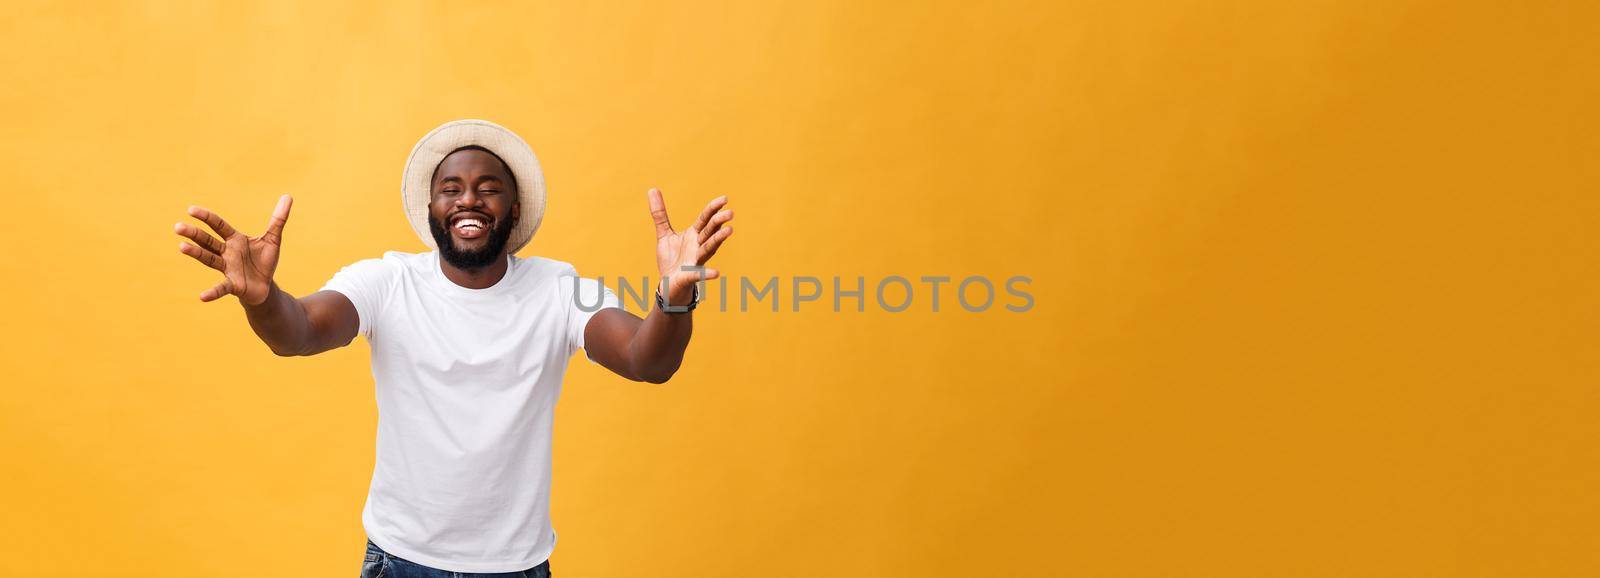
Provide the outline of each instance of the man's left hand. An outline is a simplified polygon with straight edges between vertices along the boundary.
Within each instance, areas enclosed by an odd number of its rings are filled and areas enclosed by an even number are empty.
[[[728,202],[727,196],[719,196],[708,203],[692,226],[682,231],[675,231],[669,221],[663,197],[658,189],[653,188],[648,191],[649,203],[657,234],[657,262],[666,290],[665,297],[670,305],[685,305],[691,300],[694,285],[699,281],[719,278],[718,269],[708,268],[698,271],[685,267],[704,267],[734,230],[728,224],[733,218],[733,211],[724,208]]]

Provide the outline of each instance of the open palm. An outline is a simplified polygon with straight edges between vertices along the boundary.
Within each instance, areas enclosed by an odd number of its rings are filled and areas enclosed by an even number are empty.
[[[266,300],[271,291],[273,277],[280,254],[283,230],[292,205],[292,197],[285,195],[279,199],[265,232],[257,237],[250,237],[234,228],[218,215],[204,208],[192,206],[188,209],[188,214],[204,223],[222,239],[214,237],[197,227],[186,223],[175,224],[175,232],[194,243],[181,242],[178,250],[205,265],[222,273],[225,279],[200,294],[201,301],[212,301],[229,294],[234,295],[247,305],[258,305]]]
[[[648,191],[649,204],[657,235],[657,260],[661,278],[667,280],[668,293],[673,296],[682,295],[698,281],[718,278],[720,274],[715,268],[706,268],[698,274],[693,268],[685,271],[685,267],[703,267],[732,233],[732,226],[723,226],[734,218],[732,210],[721,209],[729,202],[726,196],[720,196],[709,202],[692,225],[683,231],[675,231],[670,224],[661,192],[653,188]]]

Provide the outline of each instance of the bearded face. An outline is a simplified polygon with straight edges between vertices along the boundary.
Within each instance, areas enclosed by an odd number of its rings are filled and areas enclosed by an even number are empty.
[[[504,162],[488,150],[477,147],[467,147],[453,152],[441,161],[434,174],[429,209],[429,227],[443,260],[458,269],[473,270],[493,264],[503,253],[520,214],[520,203],[515,180]]]

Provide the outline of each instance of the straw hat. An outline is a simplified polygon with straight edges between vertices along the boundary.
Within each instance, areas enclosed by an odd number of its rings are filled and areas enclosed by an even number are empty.
[[[431,180],[439,163],[453,151],[471,145],[481,146],[499,156],[508,166],[516,181],[521,205],[520,217],[507,242],[508,253],[515,253],[526,245],[538,229],[545,210],[545,187],[541,167],[533,151],[521,137],[500,125],[484,120],[465,119],[448,122],[434,129],[416,143],[406,163],[402,183],[402,200],[406,216],[416,233],[429,248],[438,249],[428,226],[429,205],[431,198]]]

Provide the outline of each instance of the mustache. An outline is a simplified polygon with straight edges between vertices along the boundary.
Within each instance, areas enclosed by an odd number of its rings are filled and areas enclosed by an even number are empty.
[[[478,211],[467,209],[461,209],[446,215],[445,222],[452,222],[459,215],[467,214],[479,217],[486,221],[488,223],[496,223],[499,221],[489,214]],[[430,214],[430,219],[432,218]]]

